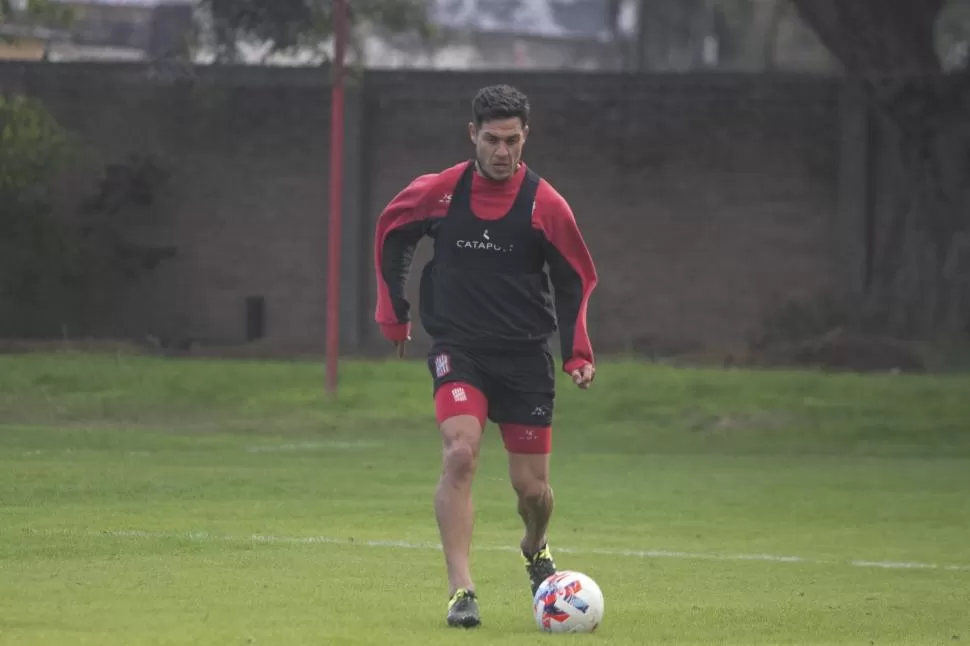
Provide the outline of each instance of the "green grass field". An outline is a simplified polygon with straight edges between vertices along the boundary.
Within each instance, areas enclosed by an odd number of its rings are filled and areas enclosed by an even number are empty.
[[[594,636],[540,635],[533,624],[526,576],[515,550],[521,534],[500,440],[490,426],[475,491],[478,515],[473,566],[482,600],[483,627],[460,633],[444,627],[446,586],[431,502],[440,460],[426,368],[422,362],[343,363],[340,399],[330,402],[322,392],[323,366],[311,363],[193,360],[63,354],[0,356],[0,644],[50,645],[237,644],[402,644],[706,644],[952,644],[970,642],[970,377],[865,376],[682,369],[621,361],[603,363],[594,389],[581,393],[564,381],[558,406],[552,476],[558,504],[550,535],[561,568],[582,570],[600,582],[606,598],[605,622]]]

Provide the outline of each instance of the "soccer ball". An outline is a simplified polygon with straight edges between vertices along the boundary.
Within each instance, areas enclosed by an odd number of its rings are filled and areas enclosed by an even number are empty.
[[[602,620],[604,611],[604,600],[602,592],[596,582],[583,573],[572,571],[562,571],[547,578],[538,588],[533,600],[534,617],[540,631],[554,633],[590,633],[596,630]]]

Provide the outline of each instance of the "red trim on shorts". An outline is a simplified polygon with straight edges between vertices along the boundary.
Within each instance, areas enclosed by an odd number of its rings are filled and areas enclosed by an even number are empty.
[[[477,418],[483,429],[487,418],[488,403],[485,396],[480,390],[466,382],[455,381],[442,384],[435,393],[435,405],[437,422],[440,424],[447,419],[460,415],[471,415]]]
[[[552,446],[552,432],[551,427],[542,427],[513,424],[501,424],[500,429],[505,447],[509,453],[526,454],[550,454]]]

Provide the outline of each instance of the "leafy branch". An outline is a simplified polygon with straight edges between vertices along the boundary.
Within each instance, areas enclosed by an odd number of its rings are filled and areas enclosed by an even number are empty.
[[[211,32],[219,60],[234,60],[238,43],[244,41],[263,43],[269,46],[271,53],[288,52],[306,48],[318,48],[334,33],[334,0],[202,0],[201,4],[211,17]],[[353,0],[349,17],[352,29],[366,24],[386,33],[411,33],[427,38],[431,32],[426,10],[428,0]]]

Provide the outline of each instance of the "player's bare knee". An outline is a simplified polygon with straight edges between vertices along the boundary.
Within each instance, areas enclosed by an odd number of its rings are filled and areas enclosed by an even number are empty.
[[[549,492],[549,464],[548,455],[542,454],[513,454],[509,455],[509,473],[511,485],[522,501],[544,497]]]
[[[457,441],[445,446],[443,455],[444,469],[449,476],[460,478],[468,478],[474,473],[477,463],[477,452],[470,442]]]
[[[475,472],[479,450],[482,429],[473,418],[464,417],[448,420],[442,424],[443,448],[443,468],[447,476],[460,479],[470,478]]]
[[[537,501],[542,499],[547,496],[550,489],[549,483],[546,474],[530,474],[513,478],[512,485],[518,497],[524,501]]]

